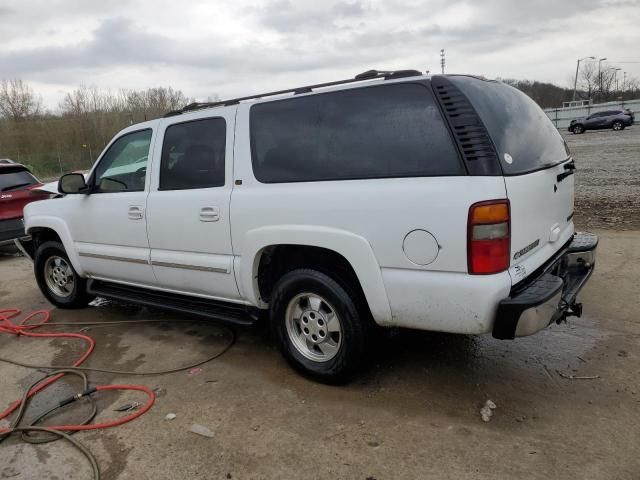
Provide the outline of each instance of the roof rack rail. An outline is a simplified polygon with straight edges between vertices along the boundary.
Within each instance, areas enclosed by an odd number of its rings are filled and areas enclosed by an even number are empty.
[[[390,79],[422,75],[421,71],[413,70],[379,71],[378,70],[369,70],[357,75],[353,78],[318,84],[270,92],[220,101],[214,102],[194,102],[185,106],[180,110],[171,111],[164,115],[165,118],[192,111],[220,106],[227,106],[234,105],[246,100],[256,99],[290,93],[299,94],[312,92],[315,89],[369,80],[381,78]]]

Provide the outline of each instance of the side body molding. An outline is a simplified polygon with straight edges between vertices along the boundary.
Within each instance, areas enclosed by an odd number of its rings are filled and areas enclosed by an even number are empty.
[[[260,299],[257,275],[261,254],[264,249],[270,246],[286,244],[293,245],[315,246],[331,250],[343,256],[352,266],[359,280],[374,319],[380,325],[390,325],[392,321],[391,310],[384,285],[380,268],[371,246],[365,238],[347,231],[329,227],[302,225],[279,225],[258,228],[248,231],[244,237],[241,254],[235,257],[235,271],[238,276],[238,286],[242,296],[250,303],[261,308],[266,308],[267,304]]]

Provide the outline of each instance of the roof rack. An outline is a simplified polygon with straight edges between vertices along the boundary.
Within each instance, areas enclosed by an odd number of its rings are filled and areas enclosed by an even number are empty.
[[[242,101],[261,98],[289,93],[300,94],[312,92],[315,89],[345,84],[380,78],[391,79],[422,75],[421,71],[413,70],[401,70],[389,71],[369,70],[355,76],[354,78],[307,86],[300,87],[248,96],[214,102],[195,102],[187,105],[181,109],[168,112],[164,117],[170,117],[184,113],[212,107],[235,105]]]

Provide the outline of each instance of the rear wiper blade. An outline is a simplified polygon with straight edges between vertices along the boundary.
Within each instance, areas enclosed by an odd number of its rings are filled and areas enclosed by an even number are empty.
[[[31,185],[31,183],[27,182],[28,183],[24,183],[6,187],[0,191],[7,191],[12,190],[26,186]]]
[[[562,181],[569,176],[574,175],[575,173],[575,169],[572,169],[557,175],[557,182],[561,182]]]
[[[557,175],[557,182],[561,182],[562,181],[569,176],[575,174],[576,169],[575,162],[574,160],[570,160],[572,161],[566,163],[563,167],[565,171],[565,172],[562,173]]]

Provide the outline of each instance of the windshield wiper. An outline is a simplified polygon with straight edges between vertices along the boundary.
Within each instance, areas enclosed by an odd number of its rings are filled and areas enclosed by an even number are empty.
[[[27,183],[23,183],[7,187],[6,187],[0,191],[7,191],[19,188],[30,185],[32,184],[28,182]]]

